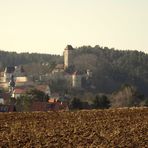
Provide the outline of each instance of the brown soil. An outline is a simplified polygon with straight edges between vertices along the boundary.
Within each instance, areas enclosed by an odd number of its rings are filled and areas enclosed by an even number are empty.
[[[55,112],[44,112],[22,113],[0,113],[0,147],[8,147],[21,148],[26,147],[30,148],[32,147],[36,148],[41,147],[62,148],[88,147],[97,148],[95,147],[104,148],[109,148],[113,147],[116,148],[123,147],[138,148],[136,147],[143,148],[148,147],[148,108],[128,108],[124,109],[120,109],[98,110],[94,110],[88,111],[88,110],[69,112],[71,111]]]

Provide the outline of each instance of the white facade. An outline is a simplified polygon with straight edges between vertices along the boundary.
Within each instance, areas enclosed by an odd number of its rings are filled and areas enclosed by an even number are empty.
[[[2,98],[0,98],[0,104],[4,104],[4,99]]]
[[[82,81],[81,83],[82,77],[82,75],[73,74],[72,77],[72,87],[75,88],[81,88],[82,86]]]

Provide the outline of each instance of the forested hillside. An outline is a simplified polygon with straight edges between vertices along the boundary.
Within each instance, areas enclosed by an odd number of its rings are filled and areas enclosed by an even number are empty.
[[[93,72],[93,76],[92,81],[95,86],[97,91],[106,93],[110,93],[118,89],[121,85],[126,84],[132,84],[132,85],[137,87],[140,92],[146,94],[144,95],[148,95],[148,90],[147,92],[148,84],[148,54],[147,54],[143,52],[133,51],[129,50],[123,51],[112,49],[110,49],[106,47],[101,47],[97,45],[97,46],[93,47],[89,46],[85,46],[79,47],[74,50],[74,56],[73,61],[76,69],[83,71],[87,69],[89,69]],[[63,57],[61,56],[47,54],[27,53],[21,53],[19,54],[15,52],[8,52],[0,51],[0,64],[1,68],[3,68],[8,65],[14,65],[38,63],[46,63],[46,62],[50,64],[55,62],[56,63],[63,63]]]
[[[82,46],[84,47],[80,47],[75,50],[75,56],[74,60],[75,66],[78,69],[84,70],[88,68],[92,70],[93,74],[93,81],[97,88],[100,92],[105,92],[109,93],[116,90],[123,84],[131,84],[137,87],[139,91],[145,94],[148,94],[147,92],[148,84],[148,55],[143,52],[133,51],[129,50],[123,51],[112,49],[110,49],[106,47],[103,48],[99,46],[92,47],[90,46]]]

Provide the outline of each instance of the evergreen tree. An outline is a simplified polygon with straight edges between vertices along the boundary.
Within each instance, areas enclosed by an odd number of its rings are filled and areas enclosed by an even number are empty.
[[[82,104],[81,100],[75,97],[74,97],[72,101],[71,102],[71,108],[74,109],[82,109]]]
[[[103,95],[101,96],[96,96],[96,98],[94,100],[94,107],[97,109],[105,109],[110,107],[110,102],[108,98],[106,97],[108,96]]]

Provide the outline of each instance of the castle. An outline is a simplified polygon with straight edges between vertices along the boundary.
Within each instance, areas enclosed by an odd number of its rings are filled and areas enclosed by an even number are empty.
[[[62,77],[63,77],[69,82],[69,86],[73,88],[80,89],[82,88],[82,79],[86,79],[87,80],[92,76],[92,72],[88,69],[84,72],[79,71],[81,70],[76,70],[74,66],[73,59],[74,61],[74,54],[75,50],[74,49],[71,45],[67,45],[65,49],[64,50],[63,54],[64,60],[64,64],[57,64],[55,68],[53,69],[52,73],[53,75],[57,75],[57,74],[61,76]]]

